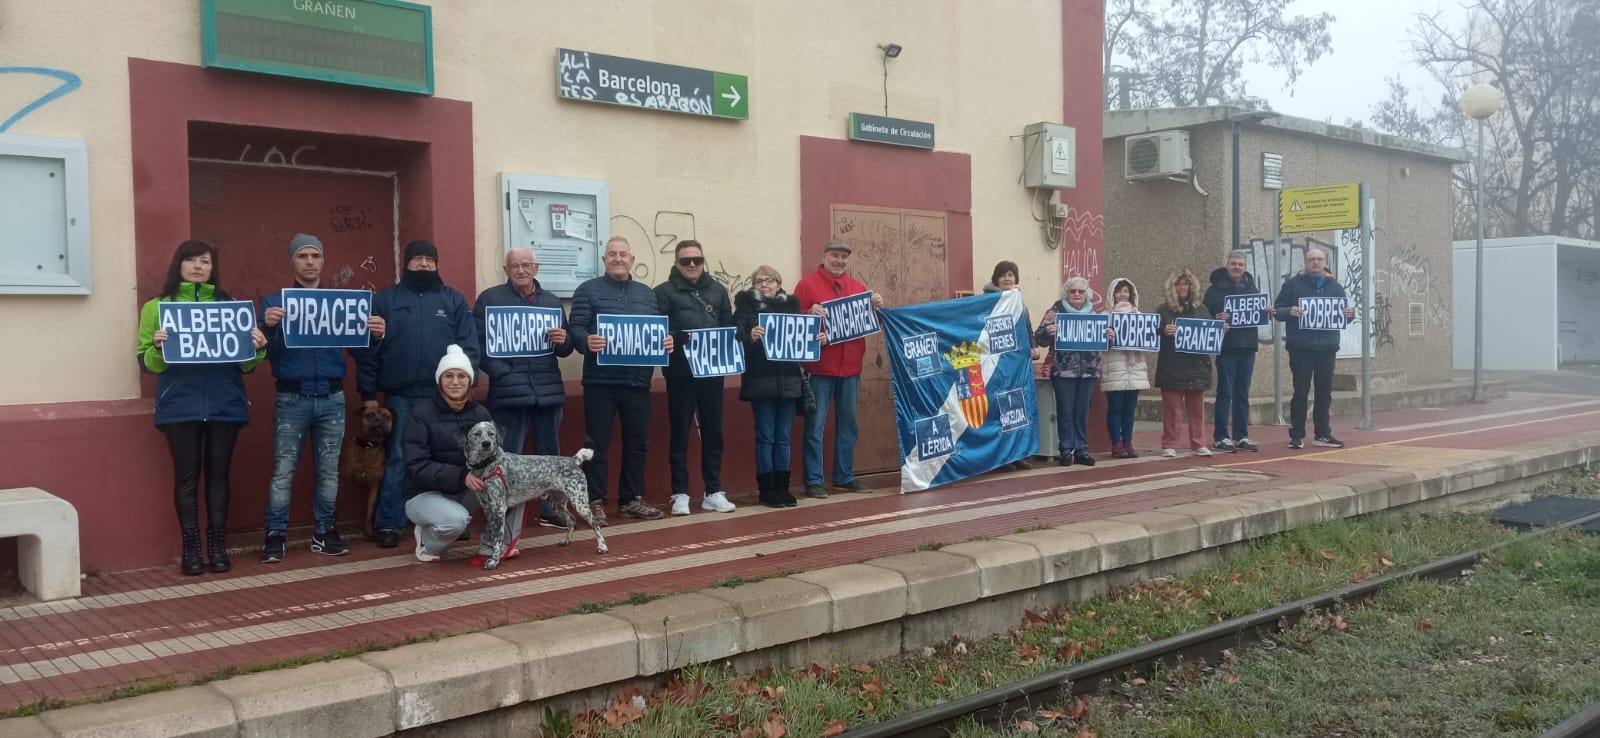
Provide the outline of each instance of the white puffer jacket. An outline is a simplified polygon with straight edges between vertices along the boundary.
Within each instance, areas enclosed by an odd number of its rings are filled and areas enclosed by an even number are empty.
[[[1105,353],[1102,362],[1100,384],[1102,391],[1145,390],[1151,388],[1145,351],[1111,350]],[[1138,312],[1137,288],[1129,279],[1117,278],[1112,280],[1106,293],[1108,303],[1114,298],[1117,288],[1125,283],[1132,293],[1132,302],[1117,303],[1112,307],[1111,312]]]

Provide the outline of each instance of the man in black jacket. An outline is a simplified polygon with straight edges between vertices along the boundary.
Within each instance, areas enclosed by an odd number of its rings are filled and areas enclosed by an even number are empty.
[[[483,291],[474,303],[473,318],[483,347],[481,369],[489,378],[486,405],[494,418],[504,450],[521,455],[531,431],[534,455],[559,455],[559,434],[565,399],[565,389],[557,358],[570,355],[574,349],[569,339],[561,298],[543,289],[536,277],[540,266],[529,247],[515,247],[506,252],[503,268],[508,281]],[[541,307],[556,310],[560,321],[545,331],[552,352],[541,356],[491,357],[488,343],[487,308],[491,306]],[[563,527],[545,501],[541,503],[541,523],[553,527]]]
[[[1230,325],[1225,334],[1221,353],[1216,360],[1217,380],[1214,413],[1214,447],[1218,452],[1258,451],[1259,447],[1247,436],[1250,405],[1250,391],[1258,345],[1258,330],[1256,326],[1240,327]],[[1226,310],[1226,297],[1233,295],[1259,293],[1253,276],[1247,270],[1248,255],[1242,251],[1232,251],[1224,267],[1214,270],[1210,276],[1210,284],[1203,299],[1207,310],[1220,320],[1228,321],[1230,317]],[[1267,316],[1275,314],[1275,308],[1269,305],[1266,309]]]
[[[1288,352],[1293,385],[1290,413],[1289,448],[1303,449],[1308,392],[1315,381],[1315,391],[1313,407],[1314,444],[1322,447],[1339,448],[1345,445],[1331,434],[1330,415],[1332,380],[1336,355],[1340,344],[1340,330],[1302,330],[1299,319],[1304,315],[1298,301],[1304,297],[1331,297],[1346,298],[1345,290],[1327,269],[1326,253],[1318,248],[1310,248],[1304,255],[1305,269],[1286,280],[1275,301],[1275,318],[1286,323],[1285,345]],[[1342,311],[1347,321],[1354,317],[1354,309],[1348,306]]]
[[[707,273],[702,245],[696,240],[683,240],[675,247],[675,264],[666,281],[655,287],[659,311],[666,316],[677,347],[663,371],[667,386],[670,433],[669,459],[673,494],[671,512],[675,515],[689,515],[688,468],[687,454],[689,439],[698,413],[701,444],[701,469],[705,492],[701,509],[716,512],[732,512],[736,507],[727,500],[720,481],[721,459],[723,451],[723,377],[694,377],[686,353],[690,338],[684,331],[734,326],[732,306],[726,289]]]
[[[394,414],[394,429],[388,445],[384,474],[373,522],[378,547],[394,548],[406,519],[402,494],[405,473],[402,437],[410,411],[436,393],[434,368],[450,344],[460,345],[474,365],[479,361],[477,333],[465,298],[457,291],[443,284],[438,274],[438,249],[429,241],[419,240],[408,243],[404,250],[405,268],[400,282],[374,295],[372,314],[385,320],[386,334],[366,350],[357,352],[358,388],[365,406],[377,407],[377,394],[382,391],[387,408]]]
[[[595,330],[598,315],[659,315],[655,292],[631,277],[635,260],[628,240],[619,236],[609,239],[603,255],[606,274],[584,282],[574,292],[568,327],[573,345],[585,356],[583,374],[585,425],[585,445],[595,453],[586,467],[592,515],[604,526],[608,475],[607,455],[614,419],[621,416],[622,456],[618,493],[620,513],[630,517],[655,520],[663,513],[643,501],[644,469],[649,441],[651,366],[598,365],[597,355],[605,349],[606,339]],[[663,341],[666,352],[671,353],[674,343],[670,332]]]

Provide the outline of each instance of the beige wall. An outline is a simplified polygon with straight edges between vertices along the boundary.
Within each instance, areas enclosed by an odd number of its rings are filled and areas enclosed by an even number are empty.
[[[695,235],[729,273],[744,274],[760,263],[773,262],[792,283],[802,269],[799,247],[799,135],[844,138],[849,112],[882,113],[884,87],[877,43],[898,42],[906,51],[889,65],[890,115],[936,123],[938,149],[972,155],[974,274],[980,286],[998,258],[1020,262],[1025,288],[1039,306],[1055,289],[1056,254],[1041,246],[1026,191],[1017,183],[1023,125],[1061,118],[1060,0],[1019,0],[1003,3],[831,0],[803,3],[712,0],[551,4],[529,0],[437,3],[433,16],[436,96],[473,102],[478,283],[473,293],[497,281],[502,238],[499,175],[505,172],[604,179],[610,182],[612,215],[628,215],[650,226],[657,210],[694,212]],[[12,346],[27,345],[50,362],[4,362],[0,375],[0,404],[129,398],[139,393],[132,351],[139,301],[134,288],[127,57],[194,64],[200,61],[199,1],[138,3],[62,0],[46,3],[8,3],[0,8],[0,65],[51,67],[78,74],[83,87],[21,119],[8,133],[87,139],[93,228],[94,292],[90,297],[0,297],[0,339]],[[749,75],[752,119],[740,123],[557,100],[554,81],[558,46]],[[57,84],[42,77],[0,75],[0,120]],[[638,241],[636,230],[618,221],[613,230]],[[669,256],[649,254],[664,271]]]
[[[1277,193],[1261,190],[1260,157],[1264,150],[1285,156],[1285,188],[1364,181],[1376,203],[1376,290],[1380,299],[1380,338],[1375,354],[1375,371],[1402,371],[1411,385],[1445,381],[1450,377],[1451,336],[1450,209],[1449,164],[1442,160],[1262,126],[1245,126],[1241,146],[1241,241],[1274,238]],[[1214,123],[1190,129],[1192,154],[1201,185],[1210,195],[1204,198],[1185,183],[1161,181],[1136,183],[1123,181],[1123,138],[1105,140],[1107,274],[1132,278],[1141,289],[1142,309],[1158,306],[1161,281],[1179,265],[1193,270],[1206,285],[1210,271],[1223,263],[1231,245],[1231,133],[1228,124]],[[1271,346],[1261,347],[1252,394],[1272,393]],[[1422,337],[1408,335],[1407,304],[1422,303],[1425,317]],[[1341,360],[1338,372],[1359,374],[1359,360]],[[1333,233],[1293,235],[1295,243],[1303,243],[1306,235],[1323,242],[1332,241]]]

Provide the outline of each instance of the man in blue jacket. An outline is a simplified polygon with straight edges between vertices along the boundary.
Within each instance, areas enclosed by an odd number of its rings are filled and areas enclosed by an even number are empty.
[[[531,431],[534,455],[559,455],[559,432],[566,397],[562,375],[556,358],[570,355],[574,348],[569,338],[561,298],[543,289],[537,278],[539,265],[531,249],[517,246],[506,253],[503,268],[508,281],[481,292],[474,304],[473,316],[483,347],[481,370],[490,378],[486,404],[497,426],[503,448],[508,452],[522,454]],[[552,352],[541,356],[491,357],[488,343],[487,308],[491,306],[541,307],[555,310],[560,319],[545,331]],[[542,501],[540,522],[552,527],[564,527]]]
[[[387,321],[385,337],[357,355],[359,389],[365,406],[377,406],[377,394],[382,391],[385,404],[395,417],[386,455],[384,476],[373,522],[378,547],[395,548],[406,520],[403,497],[404,467],[402,436],[412,407],[429,400],[436,391],[434,370],[450,344],[460,345],[475,365],[479,362],[477,332],[464,296],[444,284],[438,274],[438,251],[433,243],[421,239],[405,245],[404,256],[405,268],[400,282],[375,294],[372,314]]]
[[[266,510],[266,532],[261,562],[278,563],[285,557],[287,520],[293,479],[308,433],[310,437],[316,472],[314,514],[315,525],[310,551],[336,557],[349,552],[335,525],[339,462],[346,414],[343,385],[346,368],[345,352],[337,348],[288,348],[279,326],[285,315],[282,292],[273,292],[262,297],[259,323],[268,340],[266,348],[276,385],[274,416],[274,464]],[[288,247],[295,282],[293,288],[319,289],[325,248],[319,239],[309,234],[295,234]],[[381,339],[385,332],[385,320],[371,315],[367,322],[371,340]]]
[[[1340,330],[1301,329],[1300,322],[1304,310],[1298,305],[1301,297],[1347,297],[1344,289],[1328,270],[1325,252],[1316,247],[1306,250],[1304,258],[1305,268],[1285,281],[1274,302],[1275,318],[1286,323],[1285,345],[1288,351],[1293,387],[1290,411],[1290,449],[1301,449],[1304,445],[1307,396],[1315,382],[1313,409],[1314,445],[1339,449],[1345,445],[1332,435],[1329,415],[1335,358],[1340,346]],[[1354,318],[1354,309],[1347,305],[1343,310],[1346,320]]]
[[[618,491],[619,512],[626,516],[644,519],[658,519],[663,513],[644,501],[644,468],[647,455],[651,407],[650,390],[653,367],[641,366],[598,365],[597,355],[605,350],[606,338],[595,331],[597,315],[659,315],[656,294],[647,286],[632,278],[633,256],[629,242],[620,236],[609,239],[603,254],[605,274],[582,283],[574,292],[568,328],[573,343],[584,356],[583,378],[586,446],[595,452],[590,462],[585,465],[592,514],[597,522],[604,525],[608,475],[607,455],[614,419],[621,417],[622,460]],[[674,343],[670,332],[664,339],[664,349],[670,354]]]
[[[1222,350],[1216,361],[1217,380],[1214,410],[1214,447],[1218,452],[1258,451],[1259,447],[1248,437],[1250,390],[1258,345],[1258,327],[1237,327],[1229,325],[1224,337]],[[1254,277],[1247,271],[1248,255],[1242,251],[1232,251],[1224,267],[1213,270],[1203,301],[1208,311],[1218,319],[1229,322],[1230,317],[1226,310],[1227,296],[1259,293]],[[1275,315],[1275,308],[1269,305],[1265,311],[1269,317]]]

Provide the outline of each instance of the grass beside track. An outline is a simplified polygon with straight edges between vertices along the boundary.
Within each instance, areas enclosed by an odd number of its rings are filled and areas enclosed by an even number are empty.
[[[1571,533],[1518,543],[1503,550],[1459,583],[1407,582],[1332,612],[1314,614],[1243,653],[1227,653],[1218,664],[1177,664],[1131,683],[1099,685],[1094,697],[1051,696],[1038,705],[1022,707],[1000,728],[967,723],[957,727],[958,736],[1058,735],[1078,738],[1240,736],[1527,736],[1559,722],[1600,696],[1600,537]],[[575,715],[548,713],[546,736],[825,736],[1254,611],[1518,536],[1473,513],[1432,515],[1386,514],[1322,523],[1257,540],[1227,563],[1183,578],[1149,580],[1086,603],[1070,603],[1026,616],[1013,633],[973,643],[956,634],[939,647],[873,664],[827,663],[789,672],[742,675],[717,667],[688,668],[655,693],[619,692],[608,709]],[[1585,469],[1544,492],[1596,496],[1600,475]]]

